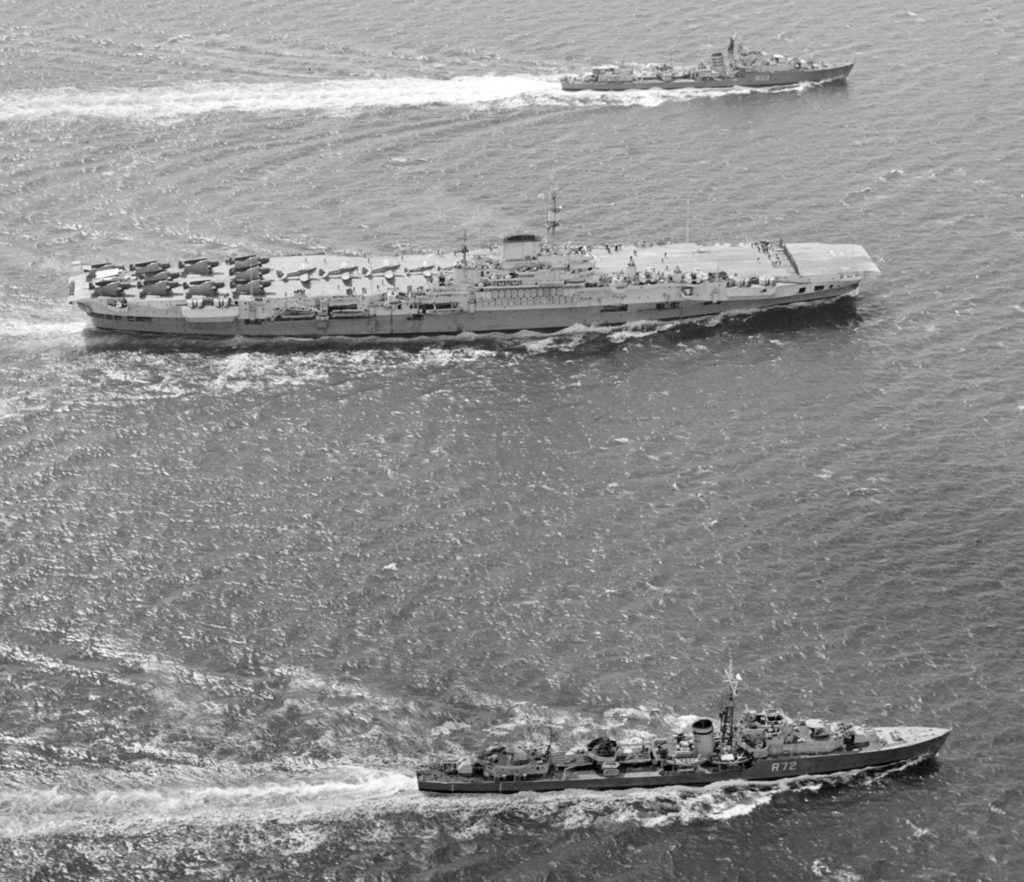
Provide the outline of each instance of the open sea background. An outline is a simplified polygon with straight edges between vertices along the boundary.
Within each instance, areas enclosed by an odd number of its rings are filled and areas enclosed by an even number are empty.
[[[0,877],[6,880],[1018,880],[1024,877],[1024,598],[1022,594],[1024,174],[1020,160],[1024,23],[1018,0],[922,2],[635,3],[352,0],[0,3]],[[510,232],[540,229],[551,189],[564,206],[562,236],[577,242],[786,239],[862,243],[884,271],[856,302],[663,328],[379,344],[192,342],[122,338],[92,331],[64,296],[72,262],[331,249],[380,252],[489,243]],[[433,797],[417,792],[412,769],[422,759],[549,731],[566,747],[597,728],[622,736],[674,727],[688,714],[714,710],[729,659],[745,677],[742,698],[802,715],[953,727],[938,763],[919,770],[779,785],[500,797]],[[848,85],[754,94],[563,95],[557,74],[610,60],[698,60],[733,34],[762,49],[857,61]]]

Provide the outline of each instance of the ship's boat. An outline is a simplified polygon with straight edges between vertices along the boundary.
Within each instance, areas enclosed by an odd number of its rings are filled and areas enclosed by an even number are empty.
[[[761,88],[809,83],[844,82],[853,68],[852,62],[838,64],[819,60],[809,60],[747,48],[731,36],[727,49],[711,53],[710,59],[691,65],[678,66],[665,62],[625,65],[599,65],[581,74],[568,74],[560,78],[562,87],[565,91],[619,91],[639,89],[727,89],[736,87]]]
[[[551,743],[543,746],[491,746],[476,755],[440,760],[416,769],[419,790],[443,793],[503,793],[581,789],[616,789],[678,785],[694,787],[729,780],[762,781],[907,766],[934,758],[951,732],[948,728],[909,726],[864,726],[847,721],[827,722],[813,717],[792,718],[776,707],[738,711],[736,699],[739,676],[726,671],[728,690],[721,703],[717,719],[699,717],[685,730],[647,741],[621,744],[604,733],[573,750],[557,751]]]
[[[500,248],[386,256],[320,253],[283,256],[242,255],[224,259],[193,257],[175,263],[151,260],[133,264],[97,263],[81,266],[70,279],[69,301],[85,312],[98,330],[144,334],[234,337],[380,337],[528,331],[551,332],[574,326],[605,326],[676,321],[835,299],[858,294],[862,282],[879,270],[860,245],[768,241],[707,245],[668,242],[651,245],[612,244],[567,246],[554,243],[559,207],[553,198],[545,237],[523,232],[506,236]]]

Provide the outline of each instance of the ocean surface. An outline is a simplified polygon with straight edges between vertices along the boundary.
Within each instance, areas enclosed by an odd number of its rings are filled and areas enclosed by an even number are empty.
[[[1024,295],[1024,171],[1020,160],[1024,26],[1018,2],[865,3],[673,4],[352,0],[0,3],[0,879],[134,880],[1018,880],[1024,877],[1024,516]],[[331,249],[385,251],[485,245],[510,232],[541,231],[551,191],[563,206],[561,236],[574,242],[808,240],[861,243],[883,270],[857,300],[695,324],[401,342],[174,342],[96,333],[65,299],[72,262]],[[771,785],[492,797],[431,796],[417,792],[412,769],[425,759],[540,735],[568,748],[598,729],[621,737],[668,730],[715,707],[730,660],[743,677],[741,700],[802,715],[953,728],[939,761],[924,768]],[[560,92],[558,74],[618,60],[698,61],[732,34],[768,51],[857,61],[847,85],[751,92],[595,96]]]

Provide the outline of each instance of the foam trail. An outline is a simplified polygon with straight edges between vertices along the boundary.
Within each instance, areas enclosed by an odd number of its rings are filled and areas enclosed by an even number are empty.
[[[116,119],[168,119],[222,112],[261,113],[287,111],[320,111],[346,115],[377,107],[397,107],[441,105],[485,107],[497,103],[524,103],[541,99],[556,100],[562,95],[558,82],[530,76],[465,76],[448,79],[412,78],[377,78],[305,82],[233,83],[197,83],[168,88],[110,90],[100,92],[69,89],[15,92],[7,95],[0,109],[0,120],[93,117]]]
[[[886,770],[844,772],[829,776],[797,778],[768,783],[720,782],[699,789],[680,786],[608,791],[572,790],[518,795],[480,794],[435,795],[418,793],[415,778],[406,773],[351,765],[313,775],[296,774],[239,785],[200,783],[210,770],[193,770],[194,778],[158,787],[143,777],[86,775],[53,787],[0,787],[0,841],[68,834],[139,835],[170,830],[183,825],[211,830],[228,825],[254,827],[269,821],[289,825],[321,820],[372,818],[389,826],[407,812],[423,817],[457,819],[460,830],[485,825],[508,807],[537,823],[567,830],[591,828],[598,823],[650,827],[732,819],[753,813],[786,792],[816,792],[826,785],[838,786],[882,780],[916,765],[912,761]]]
[[[415,780],[405,773],[361,771],[350,780],[263,782],[240,786],[141,787],[91,790],[87,792],[72,792],[59,788],[31,790],[5,790],[0,798],[0,839],[90,831],[142,830],[167,827],[177,823],[198,823],[213,826],[228,823],[252,824],[270,818],[294,822],[313,817],[331,816],[367,810],[371,805],[416,790]]]
[[[125,89],[97,92],[68,89],[11,92],[0,107],[0,121],[90,118],[155,120],[166,121],[204,114],[235,112],[253,114],[277,112],[317,111],[345,116],[377,108],[432,106],[455,106],[485,111],[496,107],[610,105],[655,107],[668,102],[718,98],[744,90],[646,90],[614,92],[564,92],[556,80],[537,76],[460,76],[449,79],[399,77],[293,82],[245,83],[193,83],[171,88]]]

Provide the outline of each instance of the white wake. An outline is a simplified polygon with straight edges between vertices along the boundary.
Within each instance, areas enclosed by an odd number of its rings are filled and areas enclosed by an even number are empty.
[[[0,121],[93,118],[169,120],[197,115],[236,112],[247,114],[312,111],[338,115],[352,115],[378,108],[449,106],[483,110],[529,106],[602,104],[656,106],[665,102],[720,97],[728,91],[706,90],[643,91],[607,93],[565,92],[554,77],[489,75],[446,78],[383,77],[294,82],[204,82],[157,88],[129,88],[100,91],[69,89],[9,92],[0,108]]]

